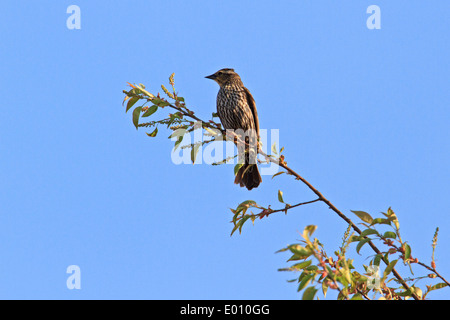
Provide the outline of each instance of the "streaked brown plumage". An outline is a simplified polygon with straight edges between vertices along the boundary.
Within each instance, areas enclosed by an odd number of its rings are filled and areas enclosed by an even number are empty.
[[[217,97],[217,112],[224,129],[232,129],[243,141],[247,142],[249,146],[238,145],[239,158],[243,165],[236,174],[235,183],[250,190],[258,187],[262,180],[258,168],[256,160],[259,136],[259,121],[255,102],[249,90],[244,86],[240,77],[233,69],[227,68],[220,70],[213,74],[206,77],[215,81],[219,84],[220,88]]]

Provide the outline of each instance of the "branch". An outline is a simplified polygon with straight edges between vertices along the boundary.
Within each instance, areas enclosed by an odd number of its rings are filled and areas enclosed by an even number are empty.
[[[269,161],[278,165],[288,171],[291,175],[295,176],[298,180],[302,181],[310,190],[316,194],[319,198],[323,202],[342,219],[352,226],[353,230],[355,230],[360,236],[362,232],[346,215],[345,215],[339,210],[327,199],[314,187],[305,179],[289,167],[283,162],[277,160],[270,157],[266,154],[260,150],[260,154],[261,154]],[[392,272],[397,279],[402,285],[405,289],[411,291],[409,286],[403,279],[398,272],[393,268]],[[367,241],[370,246],[376,253],[381,255],[383,262],[387,265],[389,264],[381,254],[380,250],[375,246],[371,240]],[[414,293],[411,294],[416,301],[421,299]]]
[[[287,211],[293,208],[304,205],[309,204],[320,201],[322,200],[320,199],[319,198],[314,200],[303,202],[293,205],[286,204],[286,207],[281,209],[271,209],[269,205],[269,208],[263,208],[263,211],[260,213],[253,215],[254,217],[258,217],[261,219],[264,217],[266,217],[274,213],[280,212],[284,212],[287,213]]]
[[[147,91],[146,91],[144,86],[137,87],[131,84],[130,85],[137,93],[135,93],[133,98],[137,100],[130,101],[127,105],[127,110],[139,99],[144,99],[154,103],[159,106],[163,107],[167,106],[176,110],[184,117],[188,117],[202,123],[202,127],[215,129],[220,131],[225,138],[226,134],[226,131],[222,129],[221,125],[211,120],[206,122],[194,115],[194,112],[188,109],[185,104],[183,98],[178,98],[173,87],[173,74],[170,79],[174,92],[173,94],[168,93],[170,97],[175,100],[175,104],[170,103],[166,100],[159,97],[159,95],[156,97]],[[296,179],[301,181],[314,193],[318,196],[318,199],[306,202],[303,202],[296,205],[277,210],[269,211],[271,213],[283,211],[285,212],[289,209],[295,207],[315,202],[322,201],[342,219],[348,223],[361,236],[361,230],[345,215],[339,210],[313,186],[305,179],[288,166],[284,160],[283,155],[278,159],[267,155],[258,147],[258,154],[261,154],[268,161],[278,165],[286,170],[290,174],[296,177]],[[405,289],[412,291],[408,285],[403,279],[397,271],[393,268],[392,272]],[[387,265],[389,264],[381,254],[380,250],[369,240],[368,242],[373,251],[382,256],[383,262]],[[414,299],[419,300],[419,298],[415,293],[411,293]],[[245,144],[247,143],[241,140],[235,134],[235,136],[240,143]],[[129,92],[124,91],[127,95],[124,101],[129,98]],[[167,89],[163,88],[166,93],[167,94]]]
[[[271,213],[282,212],[287,212],[287,210],[303,205],[309,204],[320,201],[321,199],[319,198],[314,200],[299,203],[294,205],[288,205],[286,208],[282,209],[272,210]]]
[[[260,149],[262,148],[258,148],[258,153],[262,155],[266,160],[278,165],[283,168],[292,175],[302,182],[314,193],[318,196],[318,199],[304,203],[300,203],[290,208],[314,202],[321,201],[323,202],[342,219],[352,226],[353,230],[355,230],[360,236],[361,231],[351,220],[338,209],[326,198],[312,185],[305,179],[300,175],[292,169],[284,162],[269,156]],[[225,130],[221,129],[219,125],[213,122],[216,125],[212,126],[208,124],[212,122],[205,122],[199,118],[189,112],[184,111],[183,109],[172,104],[169,104],[168,106],[175,109],[180,112],[184,115],[191,118],[206,124],[210,127],[215,129],[219,129],[224,136],[226,134]],[[394,268],[392,272],[397,279],[402,285],[405,289],[411,291],[409,286],[404,280],[398,272]],[[381,254],[381,252],[374,244],[370,239],[368,243],[375,253],[380,254],[382,257],[383,262],[387,265],[389,264]],[[421,299],[414,293],[411,294],[416,301]],[[270,214],[276,212],[282,211],[286,211],[286,208],[270,212]]]
[[[356,291],[362,295],[366,300],[371,300],[364,292],[357,288],[356,287]]]
[[[438,273],[436,269],[429,266],[421,262],[418,262],[416,263],[424,267],[428,270],[434,273],[438,277],[444,281],[447,285],[448,286],[450,287],[450,285],[449,281],[448,281],[442,276]]]

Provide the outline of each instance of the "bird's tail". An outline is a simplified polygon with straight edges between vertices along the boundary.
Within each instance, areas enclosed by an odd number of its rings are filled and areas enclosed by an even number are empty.
[[[243,164],[238,171],[235,178],[235,184],[239,184],[242,188],[245,186],[248,190],[252,190],[253,188],[257,188],[262,181],[262,179],[258,169],[257,160],[258,143],[257,136],[253,130],[248,136],[245,136],[246,145],[239,143],[237,144],[238,148],[240,162],[243,160]]]
[[[235,184],[239,184],[242,187],[246,186],[245,187],[249,190],[254,189],[252,188],[257,188],[262,181],[262,179],[259,172],[258,167],[256,164],[251,164],[245,163],[247,164],[242,165],[240,169],[238,171],[236,175],[235,182]]]

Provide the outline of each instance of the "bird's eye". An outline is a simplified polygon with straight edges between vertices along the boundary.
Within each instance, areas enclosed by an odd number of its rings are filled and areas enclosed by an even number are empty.
[[[224,73],[220,71],[219,73],[218,71],[218,75],[222,75]]]

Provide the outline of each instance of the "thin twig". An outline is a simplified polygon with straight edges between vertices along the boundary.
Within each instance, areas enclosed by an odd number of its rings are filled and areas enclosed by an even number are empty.
[[[361,294],[366,300],[371,300],[364,292],[357,288],[356,287],[357,292]]]
[[[272,210],[274,209],[267,209],[267,211],[265,214],[264,212],[256,215],[256,216],[260,215],[264,215],[267,216],[274,213],[279,212],[283,212],[287,213],[287,210],[289,210],[296,207],[304,205],[309,204],[320,201],[321,199],[318,198],[318,199],[313,200],[299,203],[294,205],[288,205],[287,207],[280,209]]]
[[[449,281],[448,281],[442,276],[438,273],[436,269],[429,266],[421,262],[416,262],[420,265],[424,267],[430,271],[432,271],[437,276],[444,281],[447,285],[448,286],[450,287],[450,285]]]

